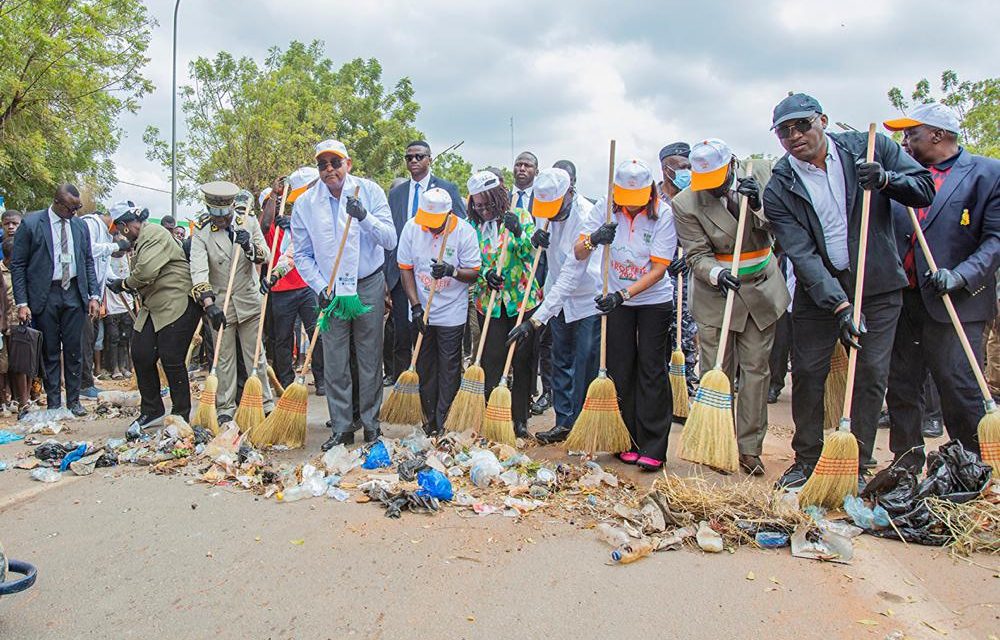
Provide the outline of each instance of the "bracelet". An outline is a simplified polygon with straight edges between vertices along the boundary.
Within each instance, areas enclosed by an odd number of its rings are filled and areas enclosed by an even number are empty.
[[[596,247],[592,242],[589,235],[583,239],[584,247],[589,251],[595,251]]]
[[[625,289],[620,290],[620,292],[623,298],[623,301],[627,301],[631,299],[631,295],[627,288]]]
[[[880,191],[887,187],[890,181],[889,173],[887,170],[885,173],[885,179],[882,185],[878,187],[879,192]]]

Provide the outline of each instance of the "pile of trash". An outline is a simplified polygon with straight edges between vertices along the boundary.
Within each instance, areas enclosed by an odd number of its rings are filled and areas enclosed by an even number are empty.
[[[105,445],[84,441],[68,441],[60,442],[54,439],[46,439],[35,446],[30,456],[21,459],[14,463],[13,468],[30,471],[31,478],[41,482],[51,483],[61,481],[63,472],[70,472],[75,475],[83,476],[92,474],[96,468],[109,467],[117,465],[117,458],[113,451]]]

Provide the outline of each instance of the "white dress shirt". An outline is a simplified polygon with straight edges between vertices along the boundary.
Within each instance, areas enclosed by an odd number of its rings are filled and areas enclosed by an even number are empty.
[[[120,294],[116,294],[110,291],[105,291],[105,302],[106,310],[108,315],[127,313],[129,310],[125,305],[132,305],[132,296],[127,291]],[[114,278],[125,279],[130,275],[130,268],[127,256],[122,256],[117,258],[110,258],[107,267],[107,275]]]
[[[593,297],[601,290],[600,259],[590,259],[582,261],[576,259],[574,248],[593,206],[584,198],[575,195],[570,215],[566,220],[550,222],[550,247],[545,250],[548,267],[543,301],[532,317],[544,324],[560,313],[564,313],[565,322],[569,323],[598,314]]]
[[[90,236],[91,244],[91,251],[94,261],[96,278],[99,290],[98,295],[103,296],[108,274],[109,261],[111,260],[111,254],[118,251],[118,244],[114,242],[107,226],[97,214],[90,214],[80,218],[86,225]]]
[[[430,170],[419,182],[416,182],[411,178],[409,182],[409,190],[406,213],[408,219],[412,218],[415,211],[414,206],[414,198],[418,197],[415,191],[415,185],[419,184],[420,188],[420,194],[426,193],[428,188],[431,175]]]
[[[522,205],[524,209],[529,209],[533,192],[533,184],[525,188],[520,188],[515,185],[511,191],[511,206],[512,208],[516,206],[519,195],[523,193],[522,200]],[[536,225],[538,222],[536,219]]]
[[[58,216],[50,206],[48,212],[52,236],[53,258],[53,271],[52,280],[62,280],[62,263],[61,263],[63,219]],[[69,220],[65,220],[65,232],[67,240],[67,251],[69,256],[69,278],[77,277],[77,266],[75,262],[74,247],[74,242],[71,225]]]
[[[833,267],[842,271],[849,268],[846,191],[845,173],[837,149],[833,140],[827,135],[826,172],[811,163],[801,161],[790,155],[789,159],[791,166],[806,188],[814,209],[822,227],[828,256]]]

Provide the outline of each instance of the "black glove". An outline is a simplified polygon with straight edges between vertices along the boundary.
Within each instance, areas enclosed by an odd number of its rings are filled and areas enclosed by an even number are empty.
[[[624,302],[624,297],[621,291],[615,291],[604,296],[598,295],[594,298],[597,307],[601,314],[605,315],[609,313]]]
[[[686,263],[686,259],[683,257],[678,257],[669,264],[666,271],[673,277],[679,277],[677,275],[686,276],[688,272],[688,267]]]
[[[276,275],[273,275],[269,278],[265,278],[261,280],[260,291],[262,295],[267,295],[279,279]]]
[[[499,292],[503,289],[504,280],[503,276],[498,273],[495,269],[491,269],[485,273],[485,279],[489,288]]]
[[[507,335],[506,344],[508,347],[515,342],[519,343],[533,335],[535,327],[534,323],[529,320],[521,323],[514,327]]]
[[[865,162],[864,159],[858,159],[856,163],[859,185],[866,190],[878,190],[884,188],[888,183],[889,177],[879,162]]]
[[[726,270],[719,273],[717,277],[717,287],[722,294],[726,295],[729,290],[738,291],[741,283],[737,277],[732,275],[730,271]]]
[[[117,294],[122,294],[124,291],[124,283],[123,279],[116,279],[118,278],[107,281],[106,286],[108,289]]]
[[[360,201],[360,200],[352,196],[348,196],[346,204],[346,211],[348,215],[360,222],[367,216],[367,211]]]
[[[325,287],[319,294],[318,299],[318,307],[320,311],[328,307],[332,299],[326,289]]]
[[[286,231],[290,229],[291,221],[291,216],[278,216],[274,219],[276,226]]]
[[[205,315],[215,330],[219,330],[225,327],[227,323],[225,314],[222,309],[213,303],[204,309]]]
[[[861,336],[867,331],[865,326],[863,313],[861,314],[859,326],[855,326],[853,319],[854,310],[853,305],[849,305],[835,314],[838,323],[839,339],[844,346],[848,350],[852,348],[860,350],[861,346],[859,342]]]
[[[242,247],[246,251],[251,251],[251,237],[249,232],[244,229],[237,229],[234,233],[234,242]]]
[[[129,250],[132,246],[130,241],[124,238],[120,238],[115,241],[117,245],[120,252],[124,252]]]
[[[426,326],[423,319],[424,313],[424,309],[420,303],[411,306],[410,316],[412,324],[417,331],[422,334],[426,332]]]
[[[760,197],[760,187],[754,177],[751,176],[737,179],[737,193],[747,198],[750,209],[756,211],[760,210],[762,205]]]
[[[616,236],[617,222],[602,223],[602,225],[590,235],[590,243],[595,246],[600,245],[610,245]]]
[[[939,297],[967,287],[967,281],[962,275],[955,271],[947,269],[940,269],[931,275],[928,271],[929,278],[928,283]]]
[[[539,228],[535,231],[530,240],[532,246],[536,248],[540,247],[548,249],[550,245],[550,233],[547,231]]]
[[[438,280],[447,277],[454,277],[457,272],[457,270],[455,266],[445,261],[434,258],[431,265],[431,275],[433,279]]]
[[[507,211],[503,217],[503,225],[513,234],[515,238],[520,238],[522,234],[523,230],[520,223],[518,215],[511,211]]]

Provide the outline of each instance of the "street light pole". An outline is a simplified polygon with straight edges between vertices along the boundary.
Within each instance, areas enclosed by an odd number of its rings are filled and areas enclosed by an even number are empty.
[[[171,215],[176,221],[177,217],[177,184],[176,161],[176,124],[177,68],[177,17],[180,0],[176,0],[173,15],[173,53],[172,76],[172,113],[171,136]]]

